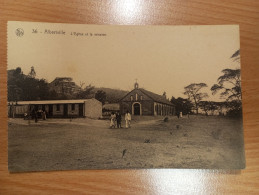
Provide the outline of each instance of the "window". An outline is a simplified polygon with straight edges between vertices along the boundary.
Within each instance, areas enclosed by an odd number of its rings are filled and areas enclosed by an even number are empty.
[[[136,102],[138,99],[138,94],[136,94]]]
[[[143,100],[143,96],[141,94],[140,99],[141,100]]]
[[[75,104],[72,104],[71,106],[71,110],[74,111],[75,109]]]
[[[60,111],[60,105],[58,103],[56,106],[56,111]]]
[[[132,102],[133,100],[133,96],[131,94],[130,98]]]

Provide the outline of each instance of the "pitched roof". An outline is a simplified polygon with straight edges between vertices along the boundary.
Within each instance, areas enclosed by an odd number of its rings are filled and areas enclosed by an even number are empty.
[[[88,101],[93,101],[91,100],[99,101],[94,98],[90,99],[83,99],[67,100],[42,100],[36,101],[38,100],[34,101],[22,101],[12,102],[8,102],[9,104],[20,105],[24,105],[35,104],[33,105],[40,104],[67,104],[84,103]]]
[[[141,91],[152,99],[157,102],[166,104],[171,105],[173,105],[170,101],[163,96],[159,95],[149,91],[142,88],[139,88],[140,92]]]
[[[103,105],[103,109],[112,110],[120,110],[120,105],[117,103],[113,103],[109,104],[105,104]]]

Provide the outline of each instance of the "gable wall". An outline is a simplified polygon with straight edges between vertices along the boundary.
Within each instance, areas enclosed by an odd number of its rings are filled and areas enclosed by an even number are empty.
[[[153,100],[138,89],[135,89],[133,90],[124,97],[121,101],[128,102],[126,101],[131,101],[131,96],[133,97],[133,101],[140,101],[140,97],[142,96],[142,100],[146,100],[153,101]],[[138,94],[138,100],[136,100],[136,94]]]
[[[136,102],[140,103],[141,105],[142,116],[143,115],[153,115],[153,100],[145,94],[138,89],[134,89],[123,98],[120,102],[120,112],[123,114],[125,114],[128,109],[131,114],[132,112],[132,105]],[[138,97],[136,98],[136,93]],[[132,100],[131,98],[132,95]],[[142,99],[141,97],[142,95]]]

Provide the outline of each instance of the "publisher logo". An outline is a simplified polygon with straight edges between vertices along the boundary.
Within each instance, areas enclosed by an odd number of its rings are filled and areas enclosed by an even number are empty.
[[[16,28],[15,34],[20,37],[24,35],[24,30],[22,28],[18,28],[17,30]]]

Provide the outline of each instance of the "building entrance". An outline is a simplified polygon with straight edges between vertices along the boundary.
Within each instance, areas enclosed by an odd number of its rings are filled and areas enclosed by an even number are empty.
[[[135,103],[134,106],[134,115],[140,115],[140,104],[139,103]]]

